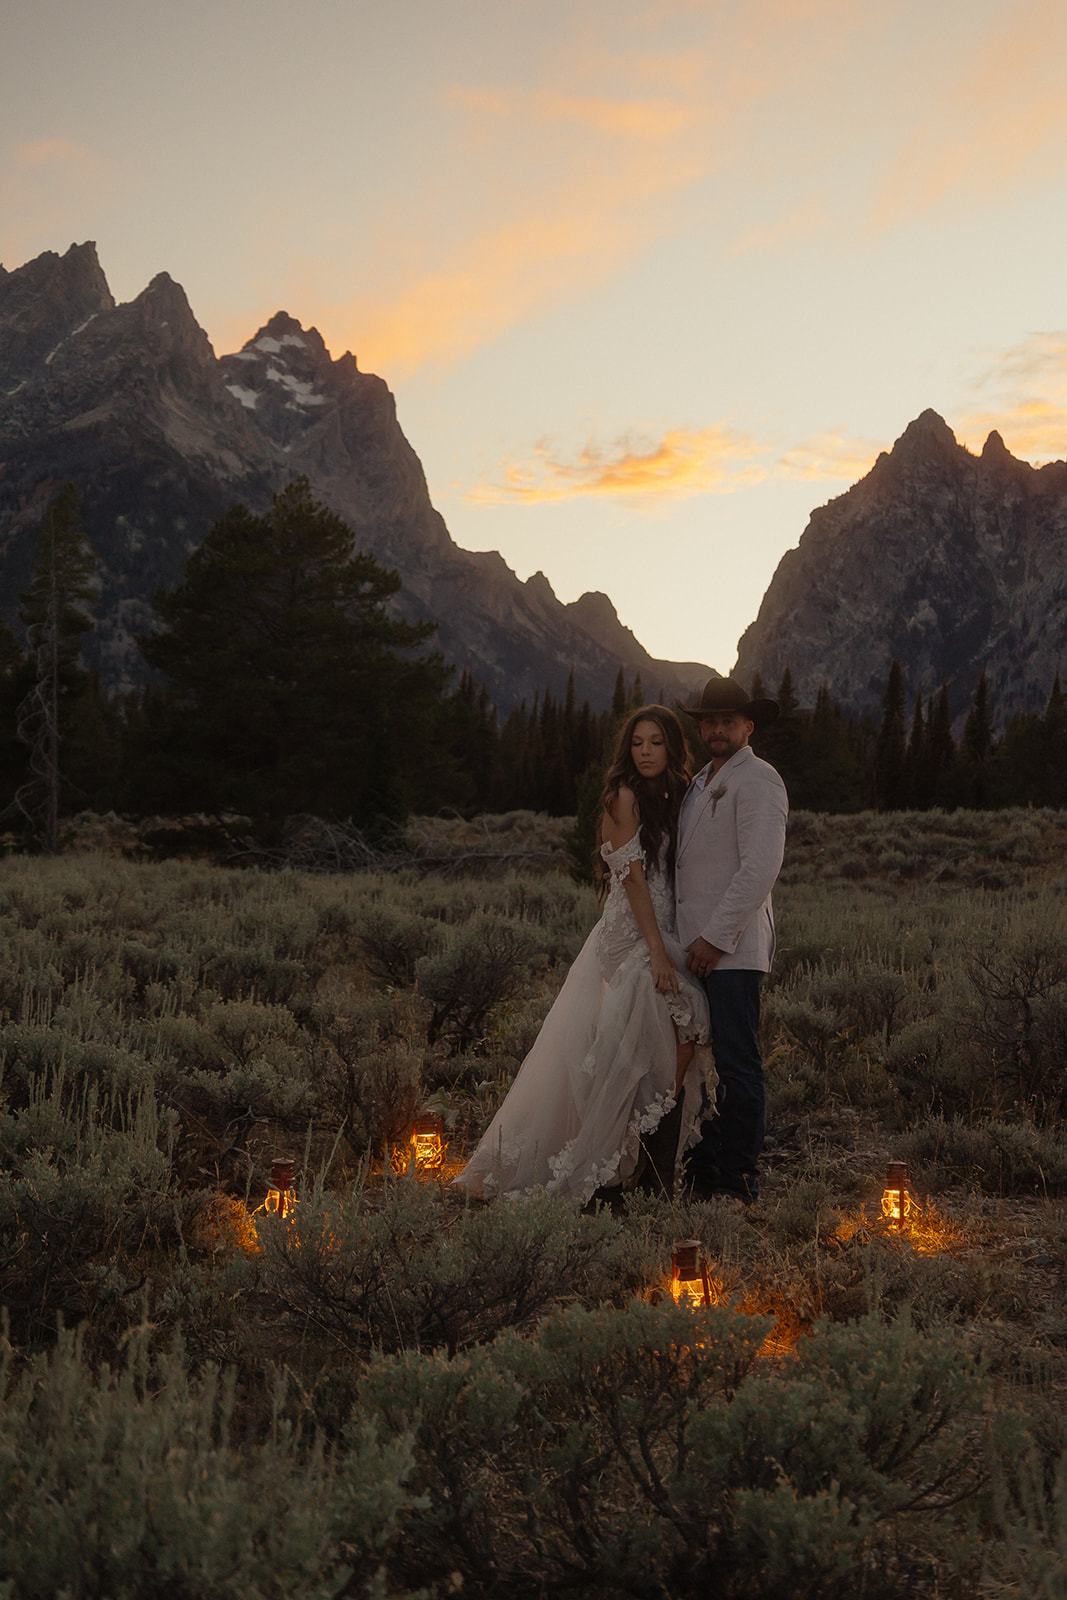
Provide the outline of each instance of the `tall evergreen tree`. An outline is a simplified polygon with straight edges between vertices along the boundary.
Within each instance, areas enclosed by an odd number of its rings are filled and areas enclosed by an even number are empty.
[[[1054,806],[1062,806],[1067,803],[1067,698],[1064,694],[1058,673],[1054,680],[1043,719],[1043,730],[1046,749],[1045,773],[1046,779],[1044,803]]]
[[[623,668],[620,665],[616,678],[611,706],[612,717],[618,720],[625,716],[628,702]]]
[[[966,803],[976,808],[984,808],[989,802],[989,767],[994,741],[993,723],[989,705],[987,672],[983,666],[976,688],[974,699],[963,729],[960,753],[966,771],[964,796]]]
[[[956,784],[955,762],[956,748],[953,736],[949,691],[947,683],[943,683],[937,699],[931,710],[928,733],[932,802],[943,807],[950,807],[955,804]]]
[[[16,803],[34,828],[45,851],[53,853],[57,849],[60,793],[65,774],[61,748],[69,733],[79,697],[83,696],[91,680],[80,663],[81,640],[93,625],[86,608],[94,597],[95,557],[80,522],[80,502],[73,484],[64,485],[46,514],[42,527],[39,562],[28,590],[21,597],[20,616],[26,628],[28,684],[17,710],[17,735],[28,746],[30,775],[16,793]]]
[[[14,633],[0,621],[0,770],[4,775],[0,789],[0,817],[5,819],[16,810],[12,797],[26,777],[28,752],[17,736],[17,707],[25,691],[27,664]]]
[[[141,746],[141,757],[154,763],[153,779],[143,785],[158,805],[176,801],[203,809],[226,809],[271,818],[305,812],[369,823],[402,816],[410,799],[405,776],[440,729],[441,703],[449,672],[439,655],[416,654],[435,630],[433,624],[409,624],[390,615],[385,607],[401,586],[399,577],[356,549],[354,534],[341,519],[313,499],[306,478],[277,495],[265,517],[235,505],[214,527],[190,559],[183,584],[156,595],[156,609],[165,627],[141,642],[145,659],[168,679],[168,692]]]
[[[776,768],[784,781],[792,805],[799,807],[807,806],[810,789],[805,750],[805,744],[810,716],[801,710],[791,670],[788,666],[784,670],[775,696],[779,707],[779,714],[766,730],[753,735],[752,745],[757,754]]]
[[[916,694],[912,721],[905,758],[905,771],[904,792],[907,805],[917,809],[925,809],[930,803],[932,790],[930,783],[927,726],[924,714],[924,697],[921,688]]]
[[[880,810],[899,810],[905,805],[906,759],[905,711],[905,689],[902,669],[898,660],[894,659],[890,667],[882,704],[882,718],[875,755],[874,785],[876,806]]]
[[[834,813],[858,809],[863,802],[864,774],[863,760],[857,745],[852,725],[840,705],[832,700],[828,687],[825,683],[819,689],[810,719],[803,727],[801,774],[790,794],[790,803],[798,808],[821,810]]]

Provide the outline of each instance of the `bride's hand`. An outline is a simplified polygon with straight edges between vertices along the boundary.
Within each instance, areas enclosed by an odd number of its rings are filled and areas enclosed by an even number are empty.
[[[679,991],[679,980],[675,966],[663,950],[662,951],[651,955],[651,963],[654,985],[657,991],[664,994],[670,992],[676,996]]]

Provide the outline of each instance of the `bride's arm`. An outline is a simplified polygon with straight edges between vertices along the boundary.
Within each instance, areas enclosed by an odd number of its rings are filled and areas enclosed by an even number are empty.
[[[673,962],[666,952],[641,861],[635,860],[629,864],[623,885],[630,907],[649,952],[654,983],[657,991],[678,994],[679,978]],[[615,851],[631,841],[638,832],[640,820],[635,798],[631,790],[623,786],[619,791],[613,807],[604,811],[601,828],[601,839]]]

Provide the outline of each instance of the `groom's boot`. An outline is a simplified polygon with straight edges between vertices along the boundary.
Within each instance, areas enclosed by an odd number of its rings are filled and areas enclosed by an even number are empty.
[[[642,1145],[647,1163],[635,1187],[669,1200],[673,1198],[678,1144],[682,1118],[682,1103],[680,1097],[672,1110],[665,1115],[654,1130],[642,1137]]]

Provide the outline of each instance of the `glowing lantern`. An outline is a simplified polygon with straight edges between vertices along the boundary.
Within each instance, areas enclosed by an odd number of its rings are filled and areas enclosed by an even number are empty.
[[[271,1165],[268,1192],[259,1212],[278,1215],[284,1218],[290,1216],[297,1202],[294,1180],[295,1158],[291,1157],[274,1158]]]
[[[413,1126],[410,1143],[413,1149],[415,1167],[419,1170],[434,1169],[441,1166],[444,1158],[443,1119],[439,1115],[425,1114],[417,1118]]]
[[[894,1227],[901,1230],[917,1219],[921,1208],[920,1202],[911,1187],[906,1164],[898,1161],[888,1163],[881,1205],[883,1217]]]
[[[676,1303],[690,1308],[705,1307],[712,1305],[711,1292],[706,1259],[700,1240],[687,1239],[675,1241],[672,1253],[672,1275],[671,1292]]]

